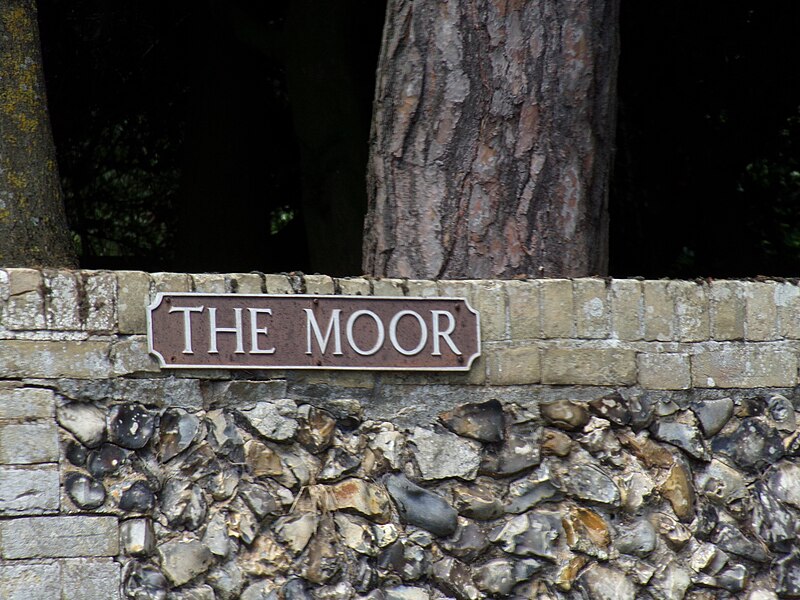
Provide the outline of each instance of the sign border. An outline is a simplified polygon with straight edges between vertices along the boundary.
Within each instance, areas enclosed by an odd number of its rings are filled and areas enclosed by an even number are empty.
[[[470,370],[474,361],[482,355],[480,313],[471,306],[468,299],[463,297],[440,296],[422,297],[318,294],[246,294],[224,293],[182,292],[157,292],[151,303],[146,306],[147,334],[148,352],[157,358],[160,368],[174,370],[323,370],[350,371],[441,372],[466,372]],[[468,310],[476,316],[477,351],[466,360],[463,365],[448,367],[393,367],[325,366],[306,365],[300,366],[278,365],[273,366],[233,365],[181,365],[167,364],[163,355],[153,348],[152,312],[159,307],[166,296],[173,297],[218,297],[259,298],[271,297],[280,298],[328,298],[332,299],[355,298],[362,300],[400,300],[413,302],[435,300],[462,301]]]

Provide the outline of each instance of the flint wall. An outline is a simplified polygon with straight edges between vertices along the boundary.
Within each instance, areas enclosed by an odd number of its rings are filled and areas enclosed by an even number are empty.
[[[318,275],[198,274],[0,269],[0,598],[113,598],[121,597],[228,598],[350,598],[369,595],[404,600],[444,597],[659,598],[800,597],[800,546],[796,542],[800,479],[795,437],[800,333],[800,287],[785,281],[652,281],[624,280],[438,281],[338,279]],[[161,371],[147,352],[144,307],[158,291],[339,294],[390,296],[464,296],[480,312],[483,353],[469,373]]]

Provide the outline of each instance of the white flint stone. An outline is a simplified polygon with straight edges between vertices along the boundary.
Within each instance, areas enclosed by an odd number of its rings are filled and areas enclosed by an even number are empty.
[[[100,444],[104,439],[106,430],[106,423],[105,412],[91,404],[72,402],[57,409],[56,416],[58,423],[73,434],[78,440],[88,447],[94,447]]]
[[[470,480],[475,478],[480,464],[480,452],[474,443],[448,432],[439,433],[417,426],[409,440],[416,448],[415,457],[423,479],[428,480],[443,479],[453,477],[457,477]]]
[[[275,441],[287,441],[295,435],[298,425],[295,419],[297,412],[296,404],[290,400],[279,400],[272,402],[259,402],[252,409],[240,410],[242,414],[258,432],[266,438]]]

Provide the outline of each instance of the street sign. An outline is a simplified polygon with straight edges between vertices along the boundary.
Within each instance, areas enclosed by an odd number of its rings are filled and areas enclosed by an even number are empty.
[[[193,293],[159,293],[147,310],[149,351],[157,357],[162,368],[177,369],[326,369],[467,371],[480,353],[480,326],[478,313],[462,298],[420,298],[352,296],[211,294]]]

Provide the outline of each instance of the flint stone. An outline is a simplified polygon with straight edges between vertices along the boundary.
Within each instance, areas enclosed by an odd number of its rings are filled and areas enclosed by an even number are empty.
[[[169,479],[164,486],[160,498],[160,510],[168,520],[171,527],[176,528],[184,528],[190,530],[194,530],[204,523],[207,510],[207,503],[202,491],[199,486],[193,485],[187,479]]]
[[[284,600],[312,600],[313,596],[309,592],[305,583],[301,578],[292,578],[283,585],[281,592],[281,594]]]
[[[190,581],[202,573],[206,572],[213,562],[213,557],[210,551],[201,542],[194,540],[176,541],[167,542],[159,546],[157,550],[162,571],[173,585],[180,586]]]
[[[782,462],[774,467],[768,479],[768,486],[778,499],[791,505],[796,508],[800,508],[800,466],[793,462]]]
[[[481,596],[480,591],[475,587],[470,570],[466,565],[455,559],[448,557],[434,563],[432,570],[432,576],[438,587],[447,593],[453,595],[460,600],[478,600]]]
[[[408,441],[418,449],[414,455],[423,479],[431,480],[455,477],[466,479],[475,479],[480,462],[480,453],[473,443],[451,433],[439,433],[416,426]]]
[[[573,444],[572,439],[566,434],[560,431],[553,429],[545,429],[541,445],[541,450],[542,454],[551,456],[566,457],[570,454]]]
[[[108,428],[110,441],[122,447],[130,449],[141,449],[148,443],[154,432],[155,426],[155,418],[139,404],[130,405],[116,405],[111,408],[108,415]]]
[[[800,597],[800,557],[796,554],[792,554],[777,561],[776,577],[777,579],[777,594],[782,597],[795,598]]]
[[[652,422],[655,415],[655,408],[658,400],[650,394],[641,394],[643,395],[631,397],[628,403],[631,418],[630,425],[633,430],[638,432],[649,427]]]
[[[213,555],[220,557],[224,557],[228,556],[232,548],[232,543],[228,535],[228,530],[226,521],[222,512],[215,512],[208,522],[202,539],[203,543]]]
[[[277,501],[269,490],[263,486],[256,484],[250,484],[242,483],[239,487],[239,496],[243,499],[253,512],[256,517],[260,520],[264,519],[269,514],[273,514],[279,512],[279,507]]]
[[[745,481],[739,472],[717,459],[713,459],[702,472],[698,473],[696,477],[696,486],[698,491],[715,503],[724,506],[748,496],[748,492]]]
[[[770,557],[767,551],[760,543],[750,540],[738,529],[732,525],[727,523],[723,523],[718,525],[717,529],[712,540],[718,547],[725,551],[756,562],[769,562]]]
[[[768,402],[767,409],[767,413],[769,417],[775,425],[778,430],[786,432],[791,432],[795,431],[797,423],[794,408],[791,402],[783,396],[778,394],[771,397]]]
[[[625,426],[629,424],[631,419],[631,414],[626,400],[620,393],[615,391],[607,395],[589,402],[588,405],[591,411],[599,417],[610,421],[619,426]]]
[[[301,558],[302,572],[305,579],[312,583],[319,584],[326,584],[338,576],[344,566],[341,560],[340,549],[335,543],[336,535],[333,519],[328,516],[321,519],[317,534],[310,542],[307,550]]]
[[[560,513],[547,511],[542,511],[518,516],[492,530],[490,534],[490,541],[501,546],[505,552],[526,557],[537,556],[553,561],[557,560],[558,545],[557,540],[563,532]]]
[[[155,543],[155,535],[151,520],[148,518],[138,518],[125,521],[120,524],[120,542],[124,553],[130,556],[145,556],[152,553]]]
[[[550,469],[545,465],[541,465],[538,469],[525,478],[516,481],[510,485],[505,504],[504,511],[511,514],[519,514],[527,511],[542,502],[556,500],[562,496],[557,482],[552,479]]]
[[[78,508],[89,510],[102,506],[105,501],[106,493],[102,483],[86,475],[72,472],[66,475],[65,480],[65,488],[70,498]]]
[[[155,494],[148,484],[144,481],[139,481],[135,482],[126,489],[121,495],[119,503],[119,508],[125,511],[145,513],[153,509],[155,505]]]
[[[778,431],[764,423],[760,418],[748,418],[744,419],[736,430],[728,434],[716,436],[712,444],[713,452],[719,452],[729,457],[743,470],[753,473],[761,472],[779,460],[784,454],[782,439]]]
[[[239,554],[238,563],[244,572],[255,577],[267,577],[272,578],[287,571],[291,563],[288,553],[269,535],[261,533],[253,542],[248,551]]]
[[[602,560],[607,560],[611,536],[608,524],[599,514],[586,508],[572,506],[562,520],[562,525],[564,529],[566,542],[570,549],[576,552],[596,557]]]
[[[69,440],[66,445],[64,452],[64,455],[69,462],[75,466],[81,467],[85,466],[88,454],[87,449],[81,444],[73,440]]]
[[[207,440],[211,447],[218,455],[235,459],[239,454],[243,441],[232,416],[220,408],[219,410],[209,411],[206,416],[206,420],[209,424]]]
[[[172,592],[169,600],[216,600],[214,591],[210,586],[202,585],[203,586]]]
[[[360,518],[343,513],[338,513],[334,516],[334,520],[340,541],[346,546],[363,555],[372,556],[376,555],[376,539],[372,527],[366,522]]]
[[[94,477],[101,478],[115,473],[125,464],[128,452],[115,445],[106,443],[97,449],[90,452],[87,459],[87,468]]]
[[[244,581],[242,575],[241,570],[235,561],[231,561],[215,568],[207,573],[205,580],[213,589],[216,594],[217,600],[237,600],[241,594]]]
[[[319,520],[316,514],[307,514],[289,515],[278,518],[273,526],[276,538],[287,546],[296,555],[301,553],[306,547],[311,539],[315,534],[318,528]]]
[[[245,462],[250,473],[255,477],[280,477],[283,473],[283,467],[279,455],[271,448],[259,441],[255,440],[249,440],[244,445]]]
[[[505,419],[502,404],[498,401],[493,399],[482,403],[470,403],[459,406],[450,411],[444,412],[438,416],[443,425],[455,433],[462,436],[485,442],[501,442],[505,436]]]
[[[303,445],[311,452],[316,454],[325,450],[332,444],[336,426],[336,420],[326,411],[314,407],[309,405],[302,405],[297,412],[300,423],[296,431],[296,435],[297,441]]]
[[[752,514],[752,523],[755,531],[761,539],[765,541],[770,549],[782,553],[790,553],[796,537],[797,521],[794,512],[786,507],[769,488],[764,482],[758,482],[755,486],[755,497],[757,501]]]
[[[499,451],[487,450],[481,463],[480,468],[480,473],[496,477],[503,477],[516,474],[527,470],[539,465],[541,461],[540,444],[543,429],[537,424],[532,422],[513,426],[505,441]]]
[[[666,479],[661,486],[660,490],[662,495],[669,501],[677,517],[684,522],[690,522],[694,517],[695,495],[692,483],[692,475],[688,466],[684,462],[679,460],[673,465]]]
[[[540,406],[540,411],[542,416],[548,423],[557,428],[569,431],[580,431],[589,422],[590,418],[589,412],[585,404],[568,400],[557,400],[557,401],[545,403]]]
[[[489,561],[477,569],[474,578],[474,582],[480,590],[494,596],[509,596],[514,588],[520,582],[529,580],[533,575],[542,569],[544,563],[534,559],[526,559],[515,561],[501,558]]]
[[[567,494],[580,499],[619,507],[621,501],[620,490],[611,478],[599,467],[592,464],[574,463],[563,467],[558,475],[564,490]]]
[[[655,528],[647,521],[643,519],[634,523],[633,525],[622,530],[623,532],[615,539],[615,545],[618,551],[622,553],[643,557],[647,556],[655,549],[657,540]]]
[[[245,544],[249,545],[253,543],[259,533],[260,525],[253,513],[241,499],[237,498],[232,503],[228,505],[229,513],[229,531],[231,535],[237,537],[242,540]]]
[[[127,598],[135,600],[166,600],[169,585],[163,574],[156,568],[136,562],[130,562],[126,568],[123,576],[124,582],[123,591]]]
[[[698,420],[706,438],[710,438],[717,434],[727,423],[733,414],[734,408],[734,401],[730,398],[726,397],[724,398],[699,400],[692,403],[690,407],[698,419]]]
[[[159,448],[161,461],[166,462],[189,447],[199,431],[200,423],[199,418],[180,409],[169,409],[162,415],[160,423],[160,439]]]
[[[415,581],[428,576],[430,572],[430,556],[423,547],[406,540],[399,540],[390,546],[379,555],[377,563],[379,568],[396,574],[405,582]]]
[[[402,519],[406,522],[424,529],[438,536],[449,536],[457,529],[457,511],[446,502],[442,497],[411,482],[402,474],[385,476],[385,484],[390,496],[395,503]]]
[[[458,483],[452,490],[455,507],[463,516],[483,521],[492,520],[502,515],[504,511],[503,506],[496,491],[489,484],[481,485],[481,481],[469,486]]]
[[[749,580],[749,573],[744,565],[738,564],[730,568],[723,571],[716,576],[716,582],[718,586],[732,593],[737,593],[744,590]]]
[[[280,442],[289,440],[295,436],[298,426],[296,418],[297,414],[297,408],[295,402],[287,399],[270,402],[258,402],[254,408],[239,411],[245,418],[261,435],[270,440]]]
[[[430,593],[425,588],[408,586],[396,586],[385,589],[385,600],[430,600]]]
[[[657,514],[652,517],[658,528],[659,533],[663,536],[668,546],[675,551],[678,552],[683,549],[692,537],[691,531],[684,525],[665,514]]]
[[[331,482],[340,479],[346,475],[352,474],[361,464],[360,458],[339,447],[336,447],[329,450],[324,463],[320,471],[317,476],[317,480],[323,482]]]
[[[659,600],[682,600],[691,584],[691,577],[690,572],[679,565],[675,560],[667,564],[655,573],[651,581],[649,591]]]
[[[489,548],[490,544],[489,540],[477,524],[470,522],[465,519],[461,519],[457,530],[452,539],[444,542],[442,544],[446,551],[451,555],[468,563],[475,561],[478,558]]]
[[[328,510],[347,510],[355,512],[377,523],[388,523],[391,517],[391,505],[389,497],[383,487],[357,478],[350,478],[326,487],[328,502]]]
[[[654,437],[659,440],[676,446],[698,460],[708,461],[711,457],[705,442],[700,432],[693,414],[687,411],[671,419],[660,419],[653,424],[650,429]]]
[[[106,421],[105,414],[102,410],[91,404],[72,402],[57,409],[56,418],[59,424],[66,429],[85,445],[91,448],[99,445],[105,439],[106,429]]]
[[[239,600],[279,600],[278,591],[273,582],[269,581],[260,581],[250,585],[243,591]]]
[[[580,579],[581,583],[585,588],[591,600],[636,600],[637,586],[623,573],[615,569],[602,566],[598,564],[594,564],[582,573]]]

